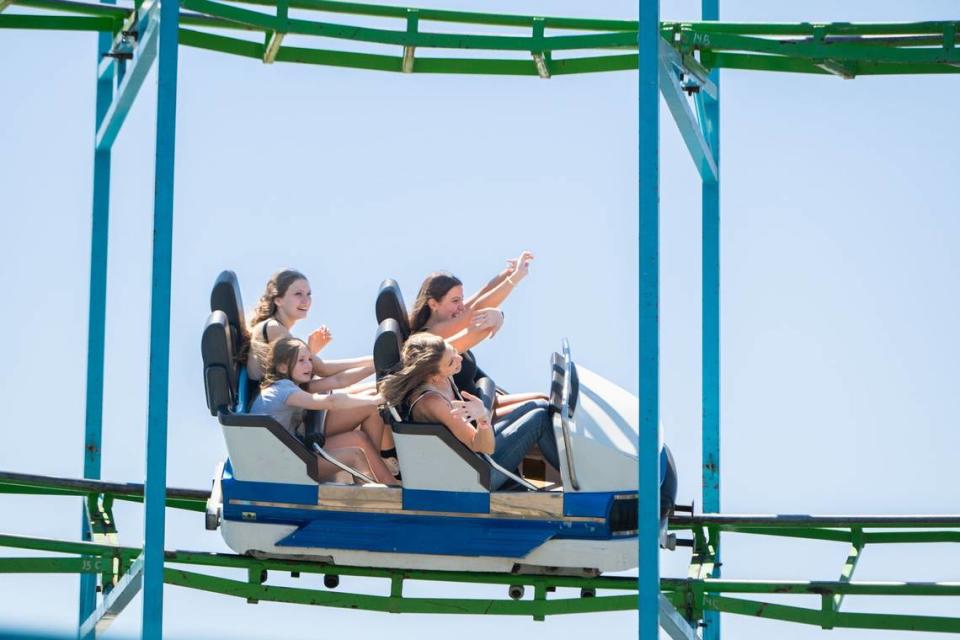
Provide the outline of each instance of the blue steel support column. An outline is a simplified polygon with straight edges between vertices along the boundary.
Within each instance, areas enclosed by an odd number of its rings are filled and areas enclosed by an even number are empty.
[[[640,0],[639,7],[639,401],[640,408],[638,453],[639,463],[638,487],[639,491],[638,536],[639,547],[638,596],[639,639],[652,640],[658,638],[659,563],[659,254],[659,0]]]
[[[721,512],[720,495],[720,241],[719,231],[720,219],[719,196],[720,177],[719,116],[720,82],[719,71],[715,69],[709,76],[717,88],[716,98],[702,95],[702,123],[707,143],[712,151],[717,171],[716,181],[703,180],[702,185],[702,413],[702,500],[704,513],[717,513]],[[704,640],[720,640],[720,612],[710,611],[705,614]],[[702,0],[702,16],[704,20],[719,20],[719,0]],[[715,542],[716,560],[713,577],[720,578],[720,543],[718,538]]]
[[[111,153],[109,149],[95,150],[93,177],[91,247],[86,390],[84,452],[83,478],[99,479],[101,472],[105,315],[106,299]],[[111,103],[113,94],[113,73],[98,74],[96,94],[95,137]],[[83,622],[96,607],[96,574],[82,574],[80,580],[79,611],[79,625]],[[112,45],[112,33],[99,33],[98,38],[97,69]],[[91,539],[85,502],[82,511],[81,535],[84,542]]]
[[[152,280],[147,449],[147,474],[145,490],[145,527],[142,628],[141,637],[147,640],[160,640],[162,636],[166,466],[169,368],[169,347],[175,146],[179,5],[175,0],[164,0],[161,5],[158,63],[158,90]]]

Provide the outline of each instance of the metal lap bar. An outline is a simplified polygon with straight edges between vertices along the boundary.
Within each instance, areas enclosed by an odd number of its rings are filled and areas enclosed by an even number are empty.
[[[579,491],[579,484],[576,473],[572,448],[572,440],[570,436],[569,417],[570,382],[571,376],[571,360],[569,342],[564,338],[562,347],[564,364],[564,379],[561,403],[560,417],[569,477],[573,489]]]
[[[487,454],[483,454],[482,456],[487,463],[494,469],[500,472],[512,480],[531,491],[539,491],[540,489],[518,475],[513,473],[495,462],[491,456]]]

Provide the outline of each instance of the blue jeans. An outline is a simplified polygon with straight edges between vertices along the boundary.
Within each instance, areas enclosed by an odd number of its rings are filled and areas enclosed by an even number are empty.
[[[559,469],[559,455],[547,402],[542,400],[527,401],[518,406],[506,417],[493,425],[495,437],[495,451],[491,457],[500,465],[510,471],[517,469],[529,449],[536,443],[548,463]],[[510,479],[495,468],[491,473],[491,490],[497,490]]]

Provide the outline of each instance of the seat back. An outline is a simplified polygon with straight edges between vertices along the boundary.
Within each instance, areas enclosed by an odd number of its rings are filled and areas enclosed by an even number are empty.
[[[225,313],[218,310],[210,314],[202,334],[201,350],[205,391],[207,406],[213,416],[232,411],[237,401],[237,393],[238,365],[234,356],[233,346],[234,341],[232,328]]]
[[[237,275],[232,270],[225,270],[220,273],[215,281],[211,293],[210,302],[211,312],[221,311],[225,316],[230,329],[230,344],[235,360],[245,359],[245,348],[249,339]],[[237,398],[239,390],[237,386],[239,379],[235,374],[231,379],[233,398]]]
[[[403,330],[398,321],[392,318],[388,318],[381,321],[377,330],[373,351],[373,356],[377,381],[385,376],[398,370],[401,364],[401,352],[404,339]]]
[[[392,319],[396,321],[399,331],[401,343],[407,339],[411,332],[408,313],[398,283],[392,279],[386,279],[381,283],[376,300],[375,307],[376,316],[378,324],[388,319]]]
[[[236,273],[230,270],[225,270],[219,274],[211,291],[210,306],[212,311],[220,310],[225,313],[231,325],[238,330],[246,326],[240,290]]]

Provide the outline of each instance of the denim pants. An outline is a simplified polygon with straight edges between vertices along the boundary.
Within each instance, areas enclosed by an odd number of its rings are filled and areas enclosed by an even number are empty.
[[[495,440],[495,450],[491,457],[500,465],[510,471],[517,469],[529,449],[536,442],[548,463],[559,469],[559,456],[547,401],[535,400],[519,405],[506,417],[493,425]],[[491,473],[491,490],[497,490],[510,479],[495,468]]]

